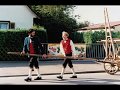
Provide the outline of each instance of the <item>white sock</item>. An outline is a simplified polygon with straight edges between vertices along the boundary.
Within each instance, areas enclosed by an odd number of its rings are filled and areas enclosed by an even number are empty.
[[[41,73],[40,75],[39,69],[36,69],[37,75],[39,77],[41,77]]]
[[[76,75],[74,69],[75,68],[71,68],[71,70],[74,76]]]
[[[63,78],[64,71],[65,73],[65,68],[62,68],[61,74],[60,74]]]
[[[32,69],[30,67],[29,72],[29,73],[28,77],[31,78],[32,76]]]

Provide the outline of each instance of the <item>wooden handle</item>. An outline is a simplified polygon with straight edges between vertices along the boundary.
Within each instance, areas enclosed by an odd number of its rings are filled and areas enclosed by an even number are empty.
[[[98,60],[96,59],[90,58],[80,57],[78,56],[77,58],[71,57],[73,56],[69,56],[57,55],[47,55],[47,58],[58,58],[67,59],[71,59],[75,60],[73,59],[84,60]],[[7,52],[7,54],[18,55],[27,56],[31,56],[42,57],[42,55],[38,54],[30,54],[24,53],[26,54],[22,54],[19,52]]]

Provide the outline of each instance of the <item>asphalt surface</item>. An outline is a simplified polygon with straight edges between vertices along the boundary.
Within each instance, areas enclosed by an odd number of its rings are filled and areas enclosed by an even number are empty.
[[[77,74],[77,78],[69,78],[73,75],[71,74],[65,74],[64,73],[63,78],[62,80],[55,77],[58,75],[42,75],[42,80],[35,80],[33,79],[37,77],[36,76],[32,76],[32,81],[28,82],[27,82],[23,80],[27,77],[26,76],[12,77],[0,77],[0,85],[120,85],[120,73],[118,73],[114,75],[110,75],[106,73],[81,73],[82,74]],[[40,87],[41,89],[41,86]]]
[[[22,61],[0,61],[0,77],[7,77],[22,76],[27,76],[28,74],[28,62],[30,61],[24,61],[20,60]],[[105,72],[103,65],[103,63],[97,63],[93,60],[73,60],[73,62],[72,60],[73,64],[76,74],[85,73],[94,73]],[[63,61],[61,60],[51,60],[53,61],[49,60],[47,61],[41,60],[43,61],[39,61],[39,63],[40,71],[41,75],[56,75],[60,74],[62,66]],[[65,69],[65,74],[71,74],[71,71],[69,67],[67,65],[66,71]],[[32,74],[34,75],[32,76],[36,75],[36,71],[34,70]]]

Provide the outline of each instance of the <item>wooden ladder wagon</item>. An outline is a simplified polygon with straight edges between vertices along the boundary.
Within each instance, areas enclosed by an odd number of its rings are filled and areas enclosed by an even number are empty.
[[[107,8],[104,9],[105,24],[105,32],[106,40],[102,40],[98,42],[104,43],[103,44],[105,51],[106,56],[105,57],[103,61],[102,61],[104,64],[104,68],[107,73],[113,75],[119,70],[120,66],[120,46],[119,48],[120,44],[120,39],[118,38],[112,38],[111,30],[108,16]]]

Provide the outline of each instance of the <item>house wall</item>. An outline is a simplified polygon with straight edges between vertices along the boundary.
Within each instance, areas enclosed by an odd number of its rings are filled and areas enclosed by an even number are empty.
[[[105,32],[105,29],[96,29],[92,30],[80,30],[76,32],[85,32],[92,31],[92,32],[104,30]],[[111,30],[111,31],[115,31],[112,27]],[[119,28],[120,30],[120,27]]]
[[[100,31],[103,29],[98,29],[94,30],[81,30],[76,32],[86,32],[93,31],[91,32]]]
[[[115,32],[120,31],[120,25],[116,26],[115,27]]]
[[[36,16],[28,7],[29,6],[23,5],[0,5],[0,21],[6,21],[15,22],[15,28],[28,29],[32,27],[33,25],[33,18],[37,17]]]

